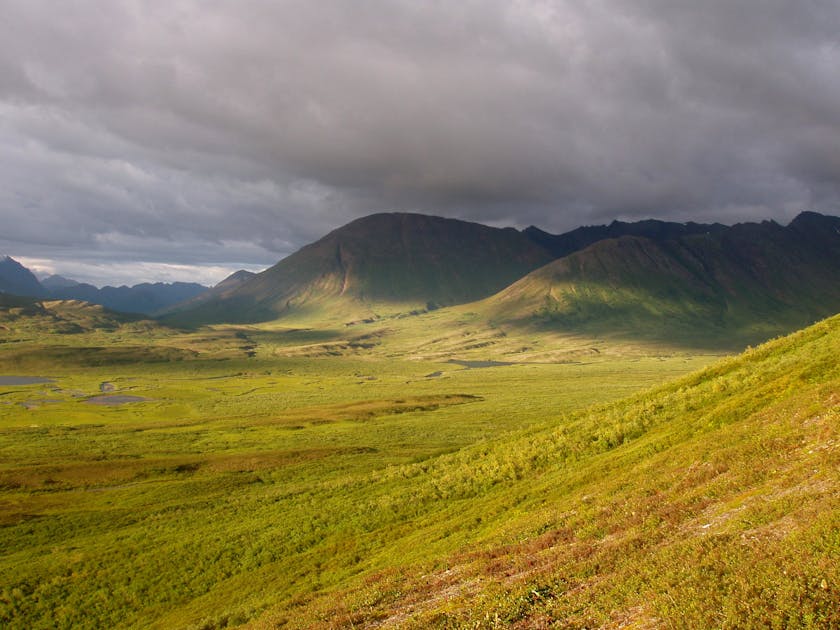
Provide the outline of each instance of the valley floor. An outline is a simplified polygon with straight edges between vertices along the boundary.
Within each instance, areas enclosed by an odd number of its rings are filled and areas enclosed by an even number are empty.
[[[0,375],[39,377],[49,382],[0,381],[0,625],[11,628],[148,627],[168,628],[279,627],[838,627],[840,623],[840,453],[838,439],[840,399],[840,319],[835,319],[729,360],[706,354],[575,341],[560,349],[523,350],[517,339],[503,338],[509,352],[461,351],[452,363],[455,334],[424,347],[397,324],[367,347],[344,331],[283,330],[261,327],[178,332],[132,323],[75,337],[9,327],[0,350]]]

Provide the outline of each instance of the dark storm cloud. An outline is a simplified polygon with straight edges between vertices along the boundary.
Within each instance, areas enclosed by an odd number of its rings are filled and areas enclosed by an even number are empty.
[[[784,221],[803,208],[837,212],[840,195],[840,6],[833,0],[666,1],[652,0],[403,2],[399,1],[84,1],[0,0],[0,209],[4,226],[2,247],[14,254],[47,257],[82,250],[91,258],[197,264],[267,264],[355,216],[383,210],[417,210],[501,224],[536,224],[558,230],[624,216],[730,221],[771,216]]]

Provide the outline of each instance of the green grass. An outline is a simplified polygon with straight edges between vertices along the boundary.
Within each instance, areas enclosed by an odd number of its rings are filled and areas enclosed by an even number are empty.
[[[672,347],[559,335],[533,336],[500,329],[467,312],[454,310],[316,330],[268,325],[183,331],[136,321],[109,322],[58,306],[53,314],[5,319],[0,341],[0,374],[49,376],[55,383],[0,387],[0,623],[9,628],[290,626],[359,627],[387,620],[397,625],[466,627],[561,622],[569,627],[628,622],[680,627],[829,627],[836,623],[838,531],[838,319],[697,372],[715,358]],[[105,384],[115,394],[141,395],[149,401],[104,408],[86,403]],[[517,360],[517,364],[473,370],[446,361],[450,358]],[[73,334],[46,331],[56,316],[80,326]]]
[[[836,627],[840,621],[840,536],[840,473],[840,363],[840,317],[633,399],[567,416],[555,426],[508,436],[504,441],[471,447],[402,473],[406,480],[400,493],[382,489],[383,496],[401,496],[415,510],[407,538],[377,552],[391,559],[392,568],[363,575],[352,588],[307,600],[301,609],[282,607],[264,616],[260,625],[321,626],[391,622],[412,627],[543,627],[554,622],[563,627],[778,627]]]

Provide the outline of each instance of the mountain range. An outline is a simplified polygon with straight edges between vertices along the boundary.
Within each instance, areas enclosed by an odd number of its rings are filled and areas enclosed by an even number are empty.
[[[107,286],[100,288],[57,275],[50,276],[41,281],[28,269],[12,258],[6,256],[0,260],[0,292],[18,296],[65,300],[79,300],[104,306],[115,311],[152,315],[170,306],[190,299],[207,291],[208,287],[195,283],[143,283],[132,286],[123,286],[117,287]]]
[[[653,220],[584,227],[556,236],[533,227],[520,231],[416,214],[378,214],[356,220],[286,258],[262,273],[234,279],[222,289],[214,290],[175,308],[174,320],[193,323],[253,322],[307,318],[336,321],[434,309],[441,306],[470,303],[469,309],[495,322],[601,333],[613,330],[664,335],[727,335],[734,332],[761,339],[799,327],[840,310],[840,218],[804,211],[785,227],[772,221],[732,225],[666,222]]]
[[[654,220],[583,227],[556,236],[532,226],[521,231],[420,214],[384,213],[363,217],[333,231],[257,274],[240,270],[211,289],[192,283],[150,284],[100,289],[55,275],[39,283],[29,270],[8,257],[0,261],[0,290],[15,294],[88,301],[122,311],[163,315],[166,320],[181,324],[252,323],[275,320],[361,321],[399,314],[416,314],[449,306],[468,304],[470,309],[495,323],[597,333],[615,331],[672,336],[748,333],[759,339],[797,328],[840,310],[840,218],[803,211],[787,227],[771,221],[733,225],[667,222]]]
[[[635,229],[619,237],[600,240],[536,270],[487,300],[487,313],[498,320],[526,322],[591,331],[644,331],[665,336],[753,331],[756,340],[791,330],[840,311],[840,219],[808,212],[800,214],[787,227],[769,221],[708,229],[670,230],[641,237]]]
[[[173,283],[143,283],[132,286],[123,286],[117,287],[107,286],[100,288],[84,283],[80,283],[70,286],[56,288],[49,291],[50,297],[54,299],[74,299],[102,305],[116,311],[152,315],[174,304],[182,302],[207,291],[208,287],[195,283],[175,282]]]
[[[178,319],[200,322],[230,321],[253,322],[292,316],[339,313],[342,317],[374,315],[380,310],[393,311],[441,307],[488,297],[531,271],[551,261],[553,257],[548,250],[513,228],[502,229],[451,219],[410,213],[383,213],[361,218],[333,231],[235,287],[182,312]]]
[[[701,224],[692,222],[680,223],[649,219],[631,223],[615,220],[610,225],[583,226],[559,235],[550,234],[534,226],[530,226],[523,231],[524,234],[550,251],[554,258],[561,258],[603,240],[618,238],[625,236],[634,236],[659,241],[677,238],[695,234],[709,234],[728,230],[727,226],[719,223],[711,224]]]

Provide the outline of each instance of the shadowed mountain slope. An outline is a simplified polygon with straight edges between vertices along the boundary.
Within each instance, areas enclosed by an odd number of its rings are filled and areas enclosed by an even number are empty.
[[[80,300],[95,304],[99,304],[116,311],[151,315],[174,304],[184,301],[206,292],[209,288],[196,283],[175,282],[173,283],[143,283],[132,286],[107,286],[100,288],[84,283],[78,283],[54,288],[49,291],[50,298],[66,300]]]
[[[240,270],[235,272],[214,286],[210,291],[226,292],[238,287],[239,286],[254,277],[257,274],[246,270]]]
[[[757,340],[795,328],[840,311],[840,218],[804,212],[785,228],[773,222],[739,224],[723,230],[688,234],[657,240],[634,236],[603,240],[536,270],[485,302],[492,317],[501,320],[517,320],[573,329],[636,332],[646,335],[685,335],[744,334]]]
[[[228,293],[179,315],[185,321],[204,322],[269,320],[288,314],[323,311],[347,314],[371,314],[378,308],[425,308],[467,302],[489,296],[553,258],[548,251],[513,228],[500,229],[462,221],[418,214],[388,213],[364,217],[334,231],[318,241],[303,248]]]
[[[12,258],[7,256],[0,255],[0,292],[9,294],[27,296],[42,296],[46,294],[45,290],[31,271]]]
[[[222,300],[230,295],[237,289],[255,276],[255,273],[245,270],[240,270],[235,272],[211,288],[187,300],[169,306],[161,311],[164,315],[188,310],[196,308],[204,304],[218,300]]]
[[[48,291],[60,290],[78,286],[82,283],[75,280],[67,278],[61,275],[53,274],[41,280],[41,285]]]

